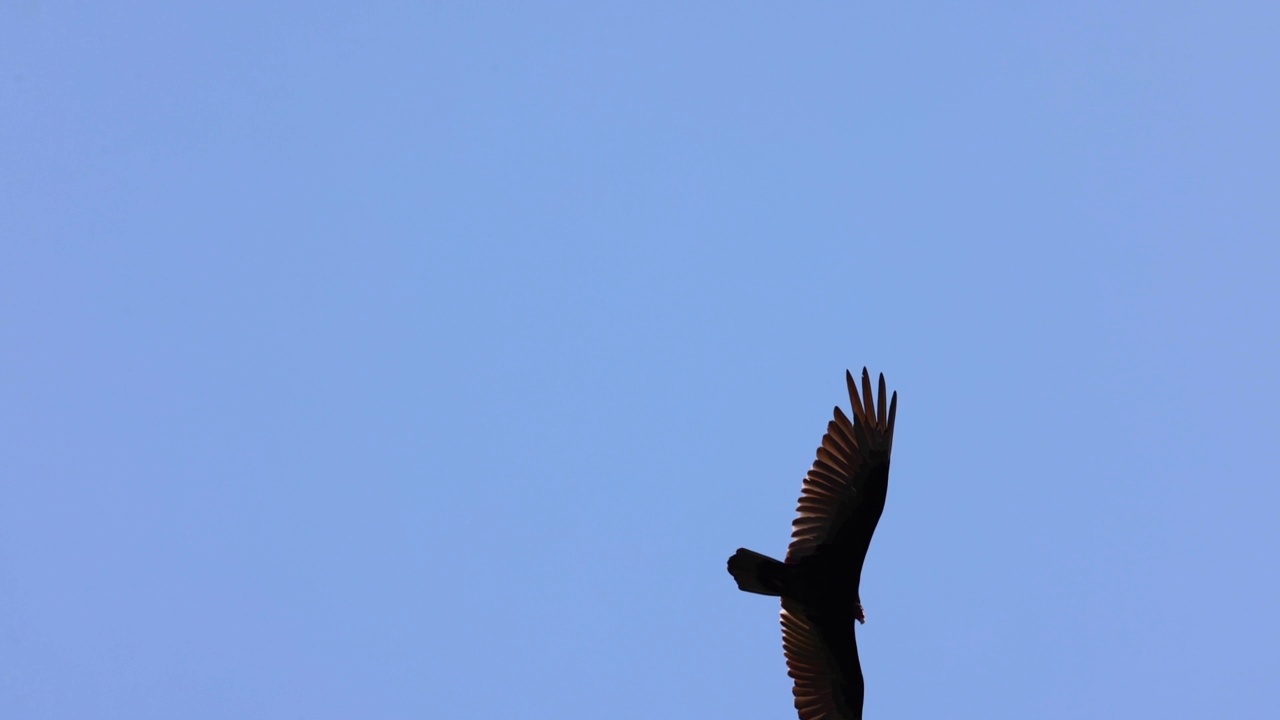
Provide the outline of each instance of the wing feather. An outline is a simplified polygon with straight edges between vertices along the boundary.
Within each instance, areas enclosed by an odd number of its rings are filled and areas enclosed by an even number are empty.
[[[859,395],[857,384],[850,372],[846,370],[846,382],[851,404],[851,409],[857,418],[865,415]]]
[[[895,423],[897,400],[896,390],[892,395],[887,423],[888,445],[888,450],[891,451],[892,447],[893,432]]]
[[[885,404],[886,394],[886,383],[882,372],[879,376],[877,402],[877,424],[881,427],[886,427],[886,408]]]
[[[864,409],[866,416],[863,420],[869,423],[874,423],[876,416],[872,386],[868,370],[864,367],[862,375],[862,384]]]

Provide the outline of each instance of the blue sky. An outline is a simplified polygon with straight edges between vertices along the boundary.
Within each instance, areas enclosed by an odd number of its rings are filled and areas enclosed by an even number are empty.
[[[1280,278],[1280,10],[1268,3],[219,3],[57,3],[28,0],[0,7],[0,707],[4,718],[781,718],[793,716],[774,600],[738,593],[723,564],[739,545],[781,555],[803,475],[851,367],[883,372],[901,397],[889,501],[862,578],[869,623],[860,629],[869,718],[1271,717],[1280,698],[1277,447]]]

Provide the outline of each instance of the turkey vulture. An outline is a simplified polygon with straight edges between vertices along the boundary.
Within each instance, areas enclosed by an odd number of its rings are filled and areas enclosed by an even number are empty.
[[[865,556],[885,503],[897,399],[895,392],[887,405],[884,375],[879,376],[878,398],[873,400],[871,379],[864,367],[861,398],[852,374],[845,372],[854,419],[850,420],[837,405],[813,464],[803,482],[785,563],[746,549],[739,549],[728,561],[728,569],[741,591],[781,597],[783,644],[789,675],[794,681],[794,701],[800,720],[861,720],[864,688],[854,629],[856,621],[865,622],[859,594],[860,576]]]

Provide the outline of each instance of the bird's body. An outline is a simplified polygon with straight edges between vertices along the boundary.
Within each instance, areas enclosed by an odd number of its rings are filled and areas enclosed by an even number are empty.
[[[861,398],[851,373],[846,375],[854,419],[850,420],[837,406],[813,465],[805,479],[785,563],[741,548],[728,561],[728,569],[742,591],[781,597],[784,650],[794,686],[795,704],[801,720],[861,720],[864,688],[854,626],[865,619],[860,600],[860,576],[866,553],[885,503],[896,406],[896,392],[887,404],[884,376],[879,377],[878,402],[873,397],[869,373],[863,369]]]

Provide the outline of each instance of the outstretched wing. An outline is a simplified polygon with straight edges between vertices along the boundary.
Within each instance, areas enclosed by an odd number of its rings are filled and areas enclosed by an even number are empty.
[[[884,498],[882,484],[886,483],[892,445],[897,396],[895,391],[886,406],[886,387],[883,374],[879,375],[878,399],[874,400],[869,372],[863,368],[861,397],[852,374],[845,373],[854,418],[850,420],[837,405],[814,462],[804,481],[786,559],[788,563],[796,562],[823,547],[842,555],[853,553],[858,555],[858,567],[849,570],[857,572],[883,507]]]
[[[781,617],[785,653],[789,675],[793,680],[794,701],[800,720],[861,720],[863,707],[864,683],[857,651],[853,613],[837,611],[830,614],[820,614],[791,599],[783,599]]]

